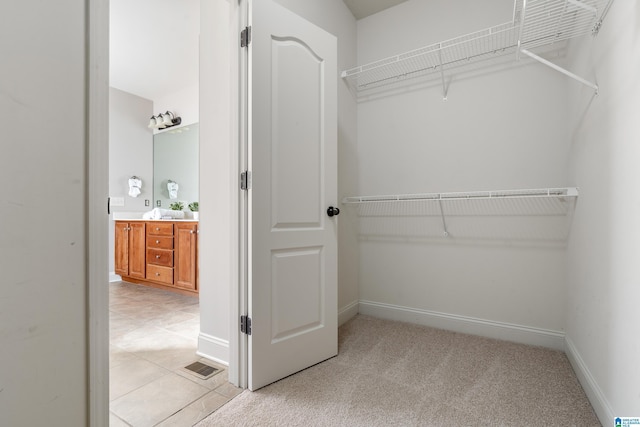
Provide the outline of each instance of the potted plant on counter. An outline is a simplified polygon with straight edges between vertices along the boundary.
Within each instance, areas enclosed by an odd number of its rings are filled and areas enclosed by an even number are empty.
[[[193,215],[194,220],[199,220],[199,203],[196,201],[192,202],[188,205],[188,207]]]
[[[169,205],[170,209],[172,210],[179,211],[183,210],[184,206],[184,203],[180,201],[176,202],[174,202]]]

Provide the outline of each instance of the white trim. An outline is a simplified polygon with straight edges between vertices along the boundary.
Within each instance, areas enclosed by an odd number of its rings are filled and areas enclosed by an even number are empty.
[[[425,310],[361,300],[359,304],[359,313],[387,319],[412,323],[458,332],[531,345],[541,346],[564,351],[564,332],[482,319]]]
[[[230,353],[233,361],[229,370],[229,382],[241,388],[247,388],[249,375],[249,344],[248,336],[240,332],[238,323],[240,316],[249,313],[248,296],[249,253],[248,226],[248,191],[237,191],[235,200],[237,208],[237,228],[235,228],[238,246],[237,268],[237,280],[232,283],[233,291],[232,295],[236,298],[232,307],[230,323],[231,344]],[[231,164],[237,165],[236,176],[249,169],[248,158],[248,48],[240,48],[236,47],[232,51],[231,60],[233,81],[231,86],[233,90],[231,96],[234,114],[231,119],[232,133],[232,140],[235,145],[233,152],[237,155],[235,163],[231,159]],[[233,10],[233,16],[231,30],[231,40],[240,33],[242,29],[249,25],[249,0],[239,0]],[[235,185],[238,189],[239,182],[236,177]]]
[[[122,277],[114,272],[110,272],[109,275],[109,281],[110,283],[115,282],[122,281]]]
[[[200,332],[198,339],[198,347],[197,354],[201,356],[227,366],[229,366],[228,356],[229,358],[229,341],[215,337],[205,333]]]
[[[610,425],[614,419],[614,413],[606,397],[588,368],[577,349],[569,337],[565,335],[565,352],[572,366],[574,371],[602,425]]]
[[[240,189],[240,171],[245,169],[241,161],[242,143],[240,138],[240,110],[242,103],[240,96],[240,60],[241,50],[237,38],[240,32],[242,8],[241,2],[235,1],[229,1],[227,18],[229,22],[228,27],[229,36],[227,42],[231,45],[229,49],[230,78],[229,85],[229,103],[230,113],[228,126],[230,136],[229,140],[230,148],[229,168],[230,180],[232,190],[229,205],[231,209],[231,217],[230,238],[232,254],[230,267],[231,287],[229,345],[229,364],[228,381],[237,386],[246,387],[246,368],[247,336],[240,333],[239,320],[241,315],[247,313],[247,309],[244,304],[246,288],[242,285],[244,275],[241,271],[243,265],[242,254],[245,246],[242,240],[243,206],[241,200],[246,195]]]
[[[338,310],[338,326],[341,326],[349,320],[358,314],[359,307],[359,303],[357,300]]]
[[[108,236],[105,224],[108,224],[107,204],[108,190],[108,140],[109,118],[108,110],[109,44],[109,0],[88,0],[86,4],[87,10],[85,25],[87,49],[85,62],[86,70],[86,134],[87,140],[86,173],[87,185],[85,189],[86,206],[85,215],[87,247],[87,307],[88,391],[87,406],[89,426],[95,427],[109,425],[109,343],[108,288],[106,280],[108,271]]]

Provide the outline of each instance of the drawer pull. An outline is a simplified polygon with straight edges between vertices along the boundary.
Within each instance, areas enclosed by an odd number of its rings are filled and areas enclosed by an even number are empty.
[[[160,273],[158,272],[155,273],[156,276],[160,276]]]
[[[156,240],[156,244],[159,244],[161,242],[158,240]]]
[[[157,260],[158,259],[160,258],[160,255],[157,255],[155,256]]]
[[[161,229],[158,227],[156,227],[156,231],[159,231]]]

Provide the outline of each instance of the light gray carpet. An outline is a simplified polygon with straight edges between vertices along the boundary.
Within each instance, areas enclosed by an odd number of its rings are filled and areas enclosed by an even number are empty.
[[[565,355],[561,352],[445,331],[358,315],[339,329],[339,355],[331,359],[255,392],[246,391],[199,423],[198,427],[221,426],[550,426],[601,426],[598,421]]]

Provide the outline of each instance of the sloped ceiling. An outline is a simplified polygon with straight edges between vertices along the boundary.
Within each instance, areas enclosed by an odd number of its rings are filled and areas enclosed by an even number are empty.
[[[406,1],[407,0],[343,0],[344,2],[351,11],[356,19],[361,19]]]

